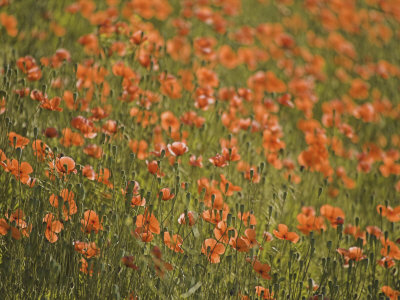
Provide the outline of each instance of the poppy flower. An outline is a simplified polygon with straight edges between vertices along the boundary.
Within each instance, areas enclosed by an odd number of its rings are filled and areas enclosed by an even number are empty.
[[[62,208],[65,221],[69,220],[70,216],[77,213],[77,208],[75,200],[74,201],[75,194],[67,189],[63,189],[60,193],[60,198],[62,198],[64,202],[68,204],[68,206],[67,207],[64,203]],[[49,199],[50,204],[57,209],[59,204],[58,201],[58,197],[54,194],[52,194]]]
[[[180,156],[187,152],[188,152],[189,148],[187,146],[184,142],[175,142],[171,144],[166,145],[170,153],[174,156]]]
[[[194,167],[197,167],[202,168],[203,166],[202,160],[202,156],[201,155],[197,157],[195,155],[191,155],[189,160],[189,164]]]
[[[80,271],[86,274],[90,274],[88,275],[93,276],[93,266],[89,271],[89,265],[86,259],[82,258],[81,259],[80,261],[81,263]]]
[[[72,158],[67,156],[64,156],[60,158],[57,157],[55,163],[50,167],[55,166],[56,170],[59,174],[60,175],[67,175],[72,173],[76,175],[77,171],[75,168],[75,162]]]
[[[64,227],[62,223],[60,221],[56,220],[54,216],[50,213],[43,218],[43,222],[46,223],[46,227],[45,236],[47,240],[51,243],[55,243],[58,239],[58,238],[57,234],[61,232],[61,231]]]
[[[17,24],[17,19],[12,15],[7,15],[7,14],[3,12],[1,13],[0,14],[0,22],[3,27],[5,27],[6,30],[8,35],[12,37],[16,37],[18,33]]]
[[[147,153],[148,147],[148,143],[144,140],[136,141],[138,140],[130,140],[128,145],[132,152],[136,154],[138,159],[143,160],[148,156],[148,151]]]
[[[102,157],[103,153],[103,151],[101,147],[95,144],[91,144],[87,146],[86,146],[83,150],[84,153],[94,158],[99,159]]]
[[[253,264],[253,268],[255,272],[259,274],[262,278],[267,280],[271,279],[270,275],[269,273],[271,268],[268,264],[264,264],[259,261],[256,259],[255,259]]]
[[[19,148],[24,149],[26,145],[30,144],[29,143],[29,139],[22,136],[14,132],[10,132],[8,136],[8,138],[10,146],[14,147],[15,148]]]
[[[276,238],[290,241],[294,243],[297,243],[299,239],[299,235],[294,232],[289,232],[288,229],[287,225],[283,224],[279,224],[278,226],[278,230],[273,230],[273,234],[274,234]]]
[[[323,205],[320,209],[320,211],[321,215],[328,219],[328,220],[333,228],[336,228],[338,224],[343,224],[345,217],[345,215],[343,211],[338,207],[334,207],[330,205]]]
[[[97,234],[99,230],[103,230],[102,222],[99,220],[99,216],[92,210],[86,210],[84,213],[84,219],[81,220],[81,226],[82,224],[81,230],[86,233],[90,233],[93,231]]]
[[[312,214],[307,215],[307,213],[304,213],[304,210],[302,209],[303,212],[301,213],[297,215],[297,219],[299,223],[300,224],[296,226],[302,233],[307,235],[312,231],[320,232],[322,230],[326,230],[326,226],[325,226],[323,217],[319,215],[319,217],[315,216],[315,212]]]
[[[148,212],[147,207],[144,213],[137,216],[136,221],[136,226],[144,228],[149,231],[156,234],[160,234],[160,226],[158,221],[154,215],[154,214]]]
[[[82,136],[78,133],[74,132],[69,128],[66,128],[62,130],[62,135],[64,136],[60,139],[60,143],[65,147],[69,147],[73,145],[76,146],[81,146],[84,144],[84,140]]]
[[[225,157],[220,154],[216,154],[216,156],[210,158],[209,160],[214,166],[219,167],[224,167],[228,165],[228,163],[225,158]]]
[[[96,174],[92,166],[88,165],[85,165],[82,170],[82,175],[89,179],[90,180],[95,180]]]
[[[381,290],[385,295],[385,296],[390,298],[390,300],[397,300],[400,295],[400,291],[395,290],[388,286],[383,286]]]
[[[388,239],[384,240],[386,239],[383,237],[381,237],[381,241],[382,247],[380,252],[382,256],[388,257],[391,258],[398,260],[400,260],[400,250],[398,246],[393,242]]]
[[[248,252],[250,249],[250,245],[249,241],[246,237],[240,236],[242,237],[234,237],[230,238],[229,243],[229,244],[232,248],[237,250],[239,252]]]
[[[59,106],[61,102],[61,98],[59,97],[53,97],[53,98],[49,100],[50,99],[44,98],[41,102],[40,107],[52,111],[57,111],[61,112],[63,109],[59,107]]]
[[[184,225],[193,226],[196,222],[198,217],[196,213],[192,211],[188,211],[187,214],[183,213],[179,216],[178,221],[179,224]]]
[[[228,227],[225,221],[221,221],[217,223],[216,226],[213,231],[216,239],[219,242],[221,242],[225,244],[228,244],[230,240],[230,238],[232,238],[236,239],[237,237],[237,230],[232,227]]]
[[[164,242],[167,247],[176,252],[182,253],[184,252],[182,248],[181,248],[183,241],[182,237],[180,235],[176,234],[175,234],[171,237],[170,233],[168,232],[164,232]]]
[[[387,257],[384,257],[377,261],[377,263],[381,266],[385,268],[390,268],[394,267],[396,263],[395,262],[392,258],[385,256]]]
[[[164,188],[160,190],[161,198],[163,201],[167,201],[173,198],[174,198],[175,194],[171,193],[170,189],[168,188]]]
[[[100,255],[100,248],[93,242],[88,242],[75,241],[73,243],[75,251],[79,252],[87,258],[90,258],[95,257]]]
[[[32,225],[28,225],[26,221],[24,220],[25,216],[24,212],[20,209],[16,209],[9,217],[7,213],[5,216],[7,218],[1,218],[0,221],[0,233],[1,235],[5,235],[10,231],[11,231],[11,235],[13,239],[17,240],[21,239],[21,232],[24,237],[29,237],[29,235],[32,230]],[[8,223],[7,220],[5,220],[8,219]]]
[[[343,248],[339,248],[338,247],[337,252],[343,256],[345,261],[344,264],[345,267],[348,267],[349,263],[350,260],[354,261],[358,261],[362,260],[366,258],[366,255],[363,255],[363,252],[361,248],[355,247],[350,247],[348,250]]]
[[[393,222],[399,222],[400,220],[400,206],[393,208],[391,206],[387,206],[387,207],[382,205],[378,205],[377,208],[378,213],[387,218],[388,221]]]
[[[220,188],[226,196],[231,196],[235,193],[234,192],[240,191],[243,189],[239,186],[236,186],[231,183],[231,182],[227,180],[223,174],[220,174],[221,181],[220,184]]]
[[[243,216],[241,212],[238,212],[238,216],[239,220],[241,220],[246,227],[252,225],[254,225],[254,227],[257,223],[256,218],[254,214],[249,212],[245,212],[244,211]]]
[[[173,270],[173,266],[162,259],[162,254],[160,248],[156,246],[154,246],[151,252],[152,256],[152,258],[156,272],[159,277],[163,278],[165,274],[165,271],[169,271]]]
[[[206,255],[208,260],[212,263],[219,263],[220,261],[220,255],[224,254],[225,252],[225,247],[222,243],[218,243],[215,239],[210,238],[208,239],[207,239],[203,242],[201,252],[205,255]]]
[[[142,242],[146,242],[144,243],[150,242],[152,241],[154,237],[151,231],[146,227],[137,227],[133,233],[135,237],[142,240]]]
[[[238,150],[236,146],[234,146],[230,148],[229,149],[224,147],[222,149],[222,154],[227,161],[239,161],[241,157],[238,153]]]
[[[146,163],[149,173],[154,174],[156,174],[157,173],[159,169],[157,161],[154,160],[149,162],[149,161],[146,160]]]
[[[16,159],[12,159],[11,161],[7,160],[7,162],[2,164],[2,165],[5,169],[6,172],[11,172],[15,177],[18,180],[25,184],[26,184],[30,183],[31,179],[30,175],[33,171],[32,167],[31,166],[28,162],[23,162],[19,163]]]
[[[35,157],[42,161],[47,157],[52,158],[53,156],[52,150],[51,150],[49,146],[42,141],[38,139],[32,143],[32,148],[34,152]]]
[[[130,256],[126,256],[122,257],[121,262],[122,260],[122,262],[125,266],[134,270],[138,270],[140,268],[132,262],[134,262],[134,256],[128,255]]]
[[[274,297],[274,292],[272,292],[268,289],[261,286],[256,286],[255,288],[256,290],[256,294],[260,297],[262,297],[262,299],[272,300],[276,299]]]
[[[89,138],[91,139],[97,136],[97,130],[94,126],[93,122],[87,119],[82,116],[77,116],[71,120],[71,125],[72,127],[77,129],[83,134],[85,138]]]

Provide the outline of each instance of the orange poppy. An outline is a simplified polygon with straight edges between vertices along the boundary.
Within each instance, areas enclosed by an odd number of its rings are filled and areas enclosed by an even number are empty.
[[[95,257],[100,255],[100,248],[93,242],[86,243],[86,242],[75,241],[74,243],[73,241],[75,251],[79,252],[87,258],[90,258]]]
[[[53,97],[52,99],[44,98],[41,102],[41,103],[40,107],[52,111],[57,111],[61,112],[63,109],[59,107],[59,106],[61,102],[61,98],[59,97]]]
[[[175,194],[171,193],[171,190],[168,188],[163,188],[160,190],[161,198],[163,201],[167,201],[174,198]]]
[[[236,186],[231,183],[231,182],[227,180],[223,174],[220,174],[221,181],[220,184],[220,188],[226,196],[232,196],[234,193],[235,192],[241,191],[243,189],[239,186]]]
[[[333,228],[336,228],[338,224],[343,224],[345,217],[345,215],[343,211],[338,207],[334,207],[330,205],[326,204],[328,205],[323,205],[320,209],[320,211],[321,215],[328,219],[328,220]]]
[[[146,207],[144,214],[141,214],[136,217],[136,226],[139,228],[143,228],[146,230],[150,231],[151,233],[160,234],[160,226],[158,221],[156,217],[151,212],[150,214],[148,210]]]
[[[289,232],[288,229],[287,225],[283,224],[279,224],[278,226],[278,230],[273,230],[273,232],[276,238],[290,241],[294,243],[297,243],[299,239],[299,235],[294,232]]]
[[[225,244],[228,244],[231,238],[237,239],[237,230],[232,227],[228,227],[225,221],[221,221],[217,223],[216,226],[213,231],[216,239],[219,242],[221,242]]]
[[[175,142],[171,144],[166,145],[171,155],[172,154],[174,156],[180,156],[187,152],[188,152],[189,148],[187,146],[184,142]]]
[[[88,165],[85,165],[82,170],[82,175],[89,179],[90,180],[95,180],[96,174],[92,166]]]
[[[58,239],[58,238],[57,234],[61,232],[61,231],[64,227],[62,223],[60,221],[56,220],[54,216],[50,213],[49,213],[43,218],[43,222],[46,223],[46,227],[45,236],[47,240],[51,243],[55,243]]]
[[[14,147],[15,148],[19,148],[24,149],[26,145],[30,144],[29,143],[29,139],[22,136],[14,132],[10,132],[8,136],[8,138],[10,146]]]
[[[207,239],[203,242],[201,252],[205,255],[206,255],[208,260],[212,263],[219,263],[220,261],[220,255],[224,254],[225,252],[225,247],[222,243],[218,243],[215,239],[210,238],[208,239]]]
[[[381,215],[387,219],[391,222],[399,222],[400,220],[400,205],[394,208],[393,208],[390,206],[384,207],[386,206],[380,205],[379,204],[376,208],[376,209],[380,215]]]
[[[60,139],[60,143],[65,147],[69,147],[73,145],[76,146],[81,146],[84,144],[84,140],[82,136],[78,133],[74,132],[69,128],[66,128],[62,130],[63,137]]]
[[[86,233],[90,233],[93,231],[98,234],[99,230],[103,230],[102,221],[99,220],[99,216],[92,210],[86,210],[84,213],[84,219],[81,219],[81,226],[82,224],[81,230]]]
[[[68,221],[70,216],[77,213],[77,208],[75,200],[74,201],[75,194],[67,189],[63,189],[60,193],[60,197],[62,198],[64,203],[68,203],[68,207],[64,204],[62,208],[65,221]],[[58,197],[54,194],[52,194],[49,199],[50,204],[54,207],[58,208]]]
[[[255,287],[256,291],[256,294],[263,299],[272,300],[274,300],[274,292],[272,292],[268,289],[261,286],[257,286]]]
[[[392,289],[391,287],[387,286],[383,286],[381,290],[385,295],[385,296],[390,298],[390,300],[397,300],[400,295],[400,291]]]
[[[7,14],[3,12],[1,13],[0,14],[0,22],[2,26],[4,26],[9,36],[13,37],[17,36],[18,32],[17,25],[17,19],[12,15],[7,15]]]
[[[193,226],[196,222],[198,217],[196,212],[190,211],[189,210],[186,214],[184,213],[181,214],[178,219],[178,223],[182,225],[182,224],[185,225]]]
[[[19,163],[16,159],[12,159],[11,161],[7,160],[7,162],[2,166],[5,167],[5,172],[10,172],[14,175],[16,179],[21,181],[22,183],[27,184],[31,183],[32,178],[28,175],[33,172],[33,170],[31,166],[28,162],[23,162]]]
[[[239,220],[241,220],[246,227],[249,226],[255,226],[257,223],[256,218],[254,214],[249,212],[245,212],[244,211],[243,216],[241,212],[238,212],[238,216]]]
[[[254,271],[258,273],[262,278],[267,280],[271,279],[270,275],[269,273],[271,268],[268,264],[264,264],[259,261],[256,258],[253,263],[253,267]]]
[[[343,256],[345,261],[344,264],[345,267],[348,267],[349,263],[350,260],[354,261],[358,261],[362,260],[366,258],[366,255],[363,255],[363,252],[361,248],[355,247],[351,247],[347,250],[348,249],[339,248],[338,247],[337,252]]]
[[[224,167],[228,165],[228,163],[225,158],[225,157],[220,154],[217,153],[214,157],[209,158],[209,160],[214,166],[219,167]]]
[[[197,167],[202,168],[203,166],[202,160],[202,156],[196,157],[195,155],[191,155],[189,160],[189,164],[194,167]]]
[[[182,253],[184,252],[182,248],[181,248],[183,241],[182,237],[180,235],[176,234],[173,235],[172,238],[169,232],[164,232],[164,242],[167,247],[176,252]]]
[[[233,237],[229,240],[229,244],[231,247],[235,249],[239,252],[248,252],[250,249],[250,244],[247,238],[242,236],[240,237]]]
[[[86,154],[94,158],[99,159],[102,157],[103,153],[103,151],[101,147],[95,144],[90,144],[84,148],[83,151]]]

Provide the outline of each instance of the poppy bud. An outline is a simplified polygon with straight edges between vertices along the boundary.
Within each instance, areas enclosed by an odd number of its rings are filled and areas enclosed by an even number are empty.
[[[22,150],[19,146],[17,149],[16,147],[16,154],[19,161],[21,161],[22,155]]]

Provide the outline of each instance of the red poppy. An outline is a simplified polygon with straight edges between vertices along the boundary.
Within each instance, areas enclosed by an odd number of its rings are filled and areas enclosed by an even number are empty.
[[[183,240],[181,236],[177,234],[175,234],[171,237],[172,236],[168,233],[170,232],[164,232],[164,242],[167,247],[176,252],[182,253],[184,252],[182,248],[181,248],[183,241]]]
[[[212,263],[219,263],[220,261],[220,255],[224,254],[225,252],[225,247],[222,243],[218,243],[215,239],[211,238],[207,239],[203,242],[201,252],[206,255],[208,260]]]
[[[82,231],[86,233],[90,233],[93,231],[98,234],[99,230],[103,230],[102,221],[99,220],[99,216],[92,210],[86,210],[84,214],[84,219],[81,220],[81,222],[82,228],[81,226]]]
[[[171,144],[167,144],[169,145],[167,147],[169,151],[173,156],[180,156],[187,152],[189,150],[186,144],[182,142],[175,142]]]
[[[299,239],[299,235],[294,232],[289,232],[288,229],[287,225],[283,224],[279,224],[278,226],[278,230],[273,230],[273,232],[276,238],[290,241],[294,243],[297,243]]]

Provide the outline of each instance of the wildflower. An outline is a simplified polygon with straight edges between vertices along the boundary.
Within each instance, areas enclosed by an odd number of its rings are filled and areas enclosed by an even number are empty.
[[[125,266],[134,270],[138,270],[140,268],[132,262],[134,262],[134,256],[128,255],[130,256],[126,256],[122,257],[121,262],[122,260],[122,262]]]
[[[167,201],[173,198],[174,198],[175,194],[171,193],[170,189],[168,188],[164,188],[160,190],[161,198],[163,201]]]
[[[168,144],[167,149],[168,147],[169,152],[174,156],[180,156],[187,152],[189,150],[185,143],[181,142],[175,142],[171,144]]]
[[[171,237],[172,236],[168,233],[170,232],[164,232],[164,242],[167,247],[176,252],[184,253],[182,252],[184,252],[182,248],[181,248],[183,241],[182,237],[180,235],[176,234],[175,234]]]
[[[273,230],[273,232],[276,238],[290,241],[294,243],[297,243],[299,239],[299,235],[294,232],[290,232],[288,231],[288,227],[284,224],[279,224],[278,226],[278,230]]]
[[[198,217],[196,213],[192,211],[188,211],[187,214],[183,213],[179,216],[178,221],[179,224],[187,225],[192,226],[196,223]]]
[[[225,250],[225,246],[221,243],[219,243],[214,239],[211,238],[207,239],[203,242],[201,252],[206,255],[208,260],[212,263],[219,263],[220,261],[220,255],[224,254]]]
[[[90,233],[93,231],[97,234],[99,230],[103,230],[102,222],[99,220],[99,216],[92,210],[86,210],[84,213],[84,219],[81,220],[81,226],[82,224],[81,230],[86,233]]]
[[[136,221],[136,226],[139,228],[143,228],[150,231],[151,232],[156,234],[160,234],[160,228],[159,223],[154,214],[150,213],[149,212],[147,208],[146,209],[144,213],[137,216]]]
[[[210,158],[209,161],[217,167],[224,167],[228,165],[228,163],[225,158],[225,157],[219,154],[218,154],[215,156]]]
[[[377,208],[378,213],[387,218],[388,221],[393,222],[399,222],[400,220],[400,206],[393,208],[390,206],[384,207],[386,206],[380,205],[378,205]]]
[[[56,220],[54,216],[50,213],[43,218],[43,222],[46,223],[46,227],[45,236],[47,240],[51,243],[55,243],[58,239],[57,233],[60,233],[61,231],[64,227],[62,223],[60,221]]]
[[[336,228],[338,224],[343,224],[345,216],[344,212],[338,207],[334,207],[330,205],[323,205],[320,209],[320,211],[321,215],[328,219],[328,220],[333,228]]]
[[[350,260],[354,261],[358,261],[362,260],[366,258],[366,255],[363,255],[363,250],[357,247],[350,247],[348,250],[343,248],[339,248],[338,247],[337,252],[343,256],[345,261],[344,264],[345,267],[348,267],[349,263]]]

